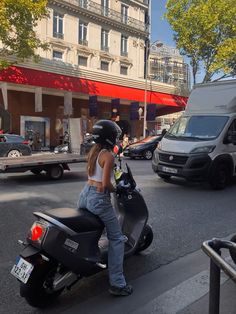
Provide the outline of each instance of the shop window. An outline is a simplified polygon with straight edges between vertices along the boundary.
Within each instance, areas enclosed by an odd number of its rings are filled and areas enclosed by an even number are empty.
[[[60,51],[53,50],[53,58],[54,60],[58,60],[62,61],[63,57],[63,53]]]
[[[101,61],[101,70],[105,71],[109,71],[109,62],[103,61]]]
[[[78,63],[80,66],[84,66],[87,67],[87,64],[88,58],[83,56],[78,56]]]
[[[120,69],[120,74],[124,75],[128,75],[128,67],[126,66],[121,66]]]

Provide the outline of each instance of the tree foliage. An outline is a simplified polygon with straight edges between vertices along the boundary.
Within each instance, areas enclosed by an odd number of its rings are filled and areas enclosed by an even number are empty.
[[[9,66],[8,58],[10,55],[14,55],[21,60],[32,57],[36,59],[39,57],[35,52],[37,48],[47,49],[47,44],[40,41],[36,34],[35,29],[39,20],[47,16],[47,0],[0,0],[0,69]]]
[[[214,80],[218,80],[227,77],[236,75],[236,4],[235,0],[168,0],[166,6],[167,10],[165,16],[174,31],[174,38],[177,48],[180,49],[181,53],[189,57],[192,68],[192,72],[195,84],[199,69],[203,67],[205,76],[203,82]]]

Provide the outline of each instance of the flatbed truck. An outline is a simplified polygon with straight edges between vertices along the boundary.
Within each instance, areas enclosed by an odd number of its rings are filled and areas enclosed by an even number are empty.
[[[33,154],[29,156],[23,156],[15,158],[3,157],[0,158],[0,173],[14,173],[30,171],[36,175],[38,175],[42,172],[45,171],[47,175],[50,179],[57,180],[63,176],[64,170],[70,170],[69,164],[76,163],[86,162],[86,157],[78,154],[72,153],[64,153],[60,154],[52,153],[40,153],[38,154]]]

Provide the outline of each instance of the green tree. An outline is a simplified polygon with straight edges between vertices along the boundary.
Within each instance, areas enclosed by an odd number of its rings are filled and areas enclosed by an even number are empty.
[[[36,34],[35,29],[40,19],[47,17],[47,0],[0,0],[0,69],[9,66],[8,58],[10,55],[14,55],[21,60],[32,57],[36,60],[40,57],[36,53],[37,48],[47,49],[48,48],[47,44],[40,41]]]
[[[235,0],[168,0],[166,6],[166,12],[165,17],[174,31],[174,38],[177,48],[181,50],[182,55],[189,57],[192,68],[193,79],[195,85],[198,71],[203,68],[205,74],[203,82],[222,79],[228,77],[232,77],[236,75],[236,4]]]

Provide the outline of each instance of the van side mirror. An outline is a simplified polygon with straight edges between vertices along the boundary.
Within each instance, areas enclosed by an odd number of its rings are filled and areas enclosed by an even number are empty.
[[[228,133],[226,137],[226,142],[229,143],[233,143],[231,144],[236,145],[236,131],[232,131],[228,132]]]

